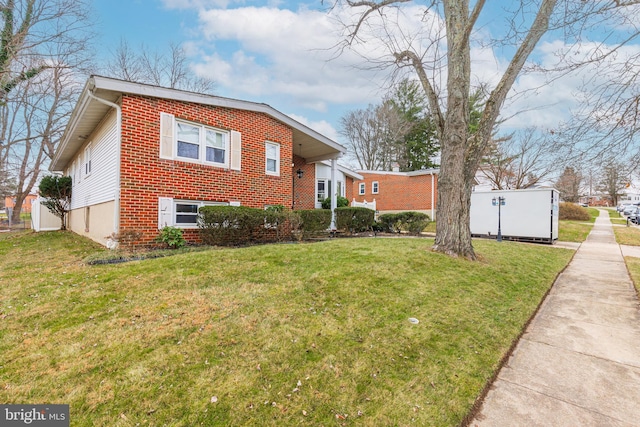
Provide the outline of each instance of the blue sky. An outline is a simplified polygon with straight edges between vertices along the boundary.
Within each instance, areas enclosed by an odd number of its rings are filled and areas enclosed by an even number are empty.
[[[339,120],[346,112],[378,102],[388,86],[388,73],[364,68],[363,57],[384,51],[384,46],[373,40],[337,57],[331,47],[340,41],[336,18],[347,20],[351,18],[349,11],[334,9],[330,15],[325,9],[329,3],[316,0],[305,3],[280,0],[93,0],[97,26],[99,55],[104,57],[117,48],[121,40],[126,40],[131,48],[137,48],[141,43],[152,49],[162,50],[171,42],[181,44],[187,50],[194,72],[215,80],[217,95],[266,103],[342,144],[346,143],[339,134]],[[568,120],[570,110],[578,105],[577,95],[583,79],[592,78],[595,71],[586,69],[579,77],[559,76],[550,83],[548,75],[532,73],[519,78],[514,87],[512,98],[503,107],[504,116],[510,118],[504,127],[516,129],[532,126],[553,129],[563,120]],[[488,47],[489,43],[478,43],[472,53],[474,83],[495,84],[507,63],[501,52]],[[409,4],[397,18],[401,22],[402,33],[393,33],[401,44],[406,34],[421,34],[412,43],[422,43],[422,51],[433,49],[426,44],[436,30],[426,24],[421,6]],[[499,21],[501,7],[489,1],[475,36],[477,40],[487,42],[506,26]],[[564,41],[549,33],[537,48],[534,57],[542,66],[550,66],[557,61],[556,53],[569,47]],[[589,48],[586,42],[584,48],[574,50],[573,55],[585,55]],[[638,45],[627,47],[633,52],[640,52]]]
[[[224,0],[196,2],[187,0],[94,0],[94,9],[96,13],[99,56],[106,57],[117,48],[121,40],[126,40],[131,48],[137,48],[142,44],[152,49],[163,50],[172,42],[184,45],[191,54],[192,65],[197,72],[216,81],[216,95],[266,103],[336,140],[342,139],[337,132],[340,117],[350,110],[365,107],[370,103],[377,103],[383,91],[381,79],[373,80],[369,73],[356,73],[347,61],[326,61],[333,53],[324,51],[314,51],[313,37],[300,34],[297,40],[292,36],[310,22],[317,26],[323,11],[310,9],[299,2],[290,9],[279,2],[277,7],[268,2],[246,4],[227,8]],[[319,47],[330,47],[333,39],[325,37]],[[238,17],[244,21],[233,25],[227,24]],[[262,38],[259,32],[259,25],[266,26]],[[306,19],[297,20],[298,15],[307,13]]]

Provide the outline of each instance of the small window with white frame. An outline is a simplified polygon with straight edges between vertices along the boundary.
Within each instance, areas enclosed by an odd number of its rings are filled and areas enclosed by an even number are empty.
[[[280,145],[276,143],[270,142],[265,142],[265,155],[266,159],[265,170],[266,174],[271,175],[280,176]]]
[[[379,190],[379,182],[377,181],[373,181],[372,184],[372,194],[378,194]]]
[[[195,228],[198,226],[199,208],[206,206],[225,206],[229,203],[221,202],[206,202],[182,200],[174,200],[173,221],[173,225],[180,228]]]
[[[92,167],[92,145],[90,142],[86,147],[84,151],[84,176],[87,177],[91,175]]]
[[[360,195],[364,195],[365,193],[366,186],[365,183],[359,183],[359,190],[358,194]]]

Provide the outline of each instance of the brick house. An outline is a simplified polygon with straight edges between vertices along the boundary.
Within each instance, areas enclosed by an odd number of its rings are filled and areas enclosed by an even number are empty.
[[[360,203],[371,203],[375,200],[375,208],[380,214],[407,211],[414,211],[426,213],[435,220],[437,193],[437,184],[439,169],[429,169],[409,172],[365,171],[357,171],[363,178],[359,180],[354,180],[353,189],[353,200]]]
[[[32,205],[35,203],[38,196],[35,194],[28,194],[23,202],[21,210],[22,213],[31,213],[32,209]],[[16,203],[15,197],[11,196],[7,196],[4,200],[4,208],[14,208]]]
[[[319,193],[329,195],[329,182],[338,182],[337,190],[348,196],[358,175],[338,166],[337,159],[346,152],[344,147],[267,105],[130,82],[98,76],[90,76],[73,112],[50,167],[72,177],[73,183],[69,229],[106,245],[111,235],[130,231],[141,232],[140,244],[152,243],[164,225],[181,227],[188,241],[198,241],[196,220],[198,207],[208,205],[232,205],[258,208],[279,205],[294,209],[315,208]]]

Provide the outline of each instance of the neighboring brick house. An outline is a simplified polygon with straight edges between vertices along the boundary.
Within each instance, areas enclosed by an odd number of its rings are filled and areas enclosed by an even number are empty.
[[[35,194],[28,194],[22,204],[21,213],[31,213],[32,209],[32,204],[34,204],[38,196]],[[6,196],[4,202],[4,208],[14,208],[16,203],[15,197],[11,196]]]
[[[365,202],[372,203],[375,199],[375,207],[379,214],[407,211],[416,211],[426,213],[434,220],[437,196],[437,185],[438,169],[429,169],[409,172],[363,171],[357,171],[364,179],[354,181],[353,192],[353,200],[360,203]]]
[[[140,244],[153,243],[161,226],[169,225],[183,228],[187,241],[198,241],[196,220],[198,208],[205,205],[238,205],[259,208],[276,205],[297,209],[314,207],[318,188],[316,171],[328,169],[338,182],[343,181],[343,188],[350,188],[356,174],[345,174],[335,161],[346,151],[344,147],[305,126],[267,105],[130,82],[92,75],[86,84],[71,117],[50,168],[73,177],[71,209],[68,223],[71,230],[106,245],[109,235],[130,231],[141,232]]]

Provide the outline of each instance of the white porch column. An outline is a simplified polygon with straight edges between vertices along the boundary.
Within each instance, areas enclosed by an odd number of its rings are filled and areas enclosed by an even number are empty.
[[[331,185],[332,189],[331,200],[331,229],[332,231],[336,229],[335,210],[337,206],[338,190],[337,179],[336,181],[337,160],[332,158],[331,163]]]

